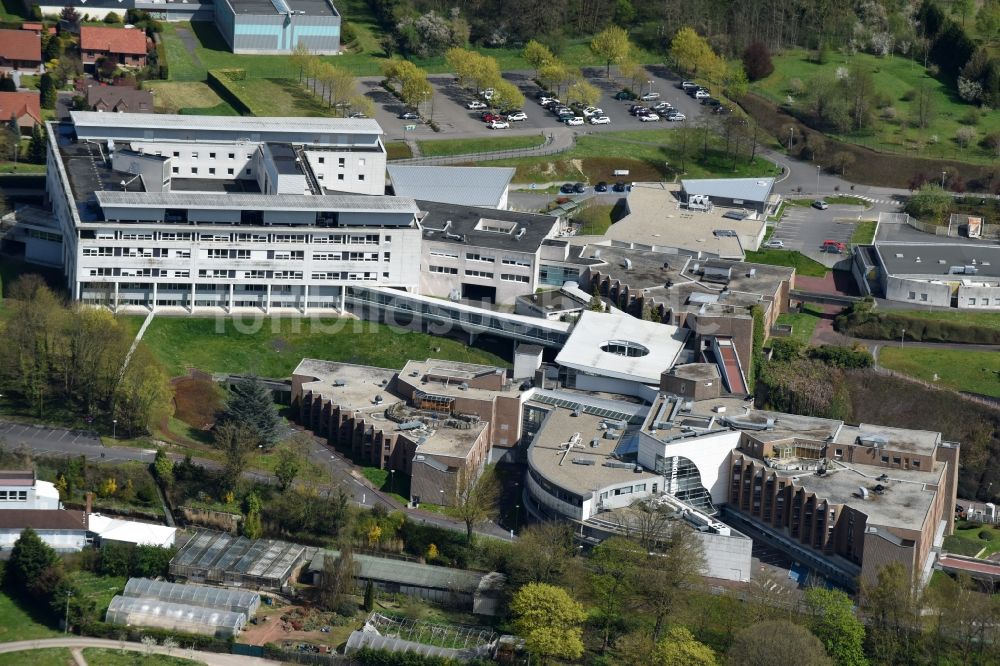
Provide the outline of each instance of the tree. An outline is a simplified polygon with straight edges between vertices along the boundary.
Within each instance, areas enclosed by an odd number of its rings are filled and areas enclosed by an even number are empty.
[[[67,22],[72,25],[77,25],[81,22],[81,17],[79,13],[71,4],[67,6],[64,6],[60,13],[60,19]]]
[[[270,391],[257,376],[252,376],[238,382],[231,387],[224,407],[217,420],[218,425],[233,424],[245,426],[254,432],[259,443],[268,449],[277,442],[278,434],[279,417]]]
[[[304,43],[300,40],[290,55],[291,62],[298,72],[299,81],[300,85],[303,81],[311,60],[315,57]]]
[[[796,664],[796,666],[829,666],[833,663],[826,653],[820,640],[803,627],[788,621],[768,621],[749,626],[737,633],[726,654],[726,663],[730,666],[772,666],[776,664]]]
[[[245,502],[245,513],[241,528],[243,535],[250,539],[260,539],[263,535],[263,529],[261,520],[262,504],[261,500],[258,494],[254,491],[247,495]]]
[[[162,447],[158,447],[154,458],[153,467],[153,471],[164,487],[169,489],[173,482],[173,464]]]
[[[751,81],[756,81],[767,77],[774,71],[774,67],[769,49],[763,42],[756,41],[747,46],[742,55],[742,60],[747,77]]]
[[[372,118],[375,114],[375,105],[373,100],[369,97],[365,95],[360,94],[352,97],[349,101],[351,113],[360,113],[365,117]]]
[[[431,99],[434,93],[434,89],[426,78],[426,74],[421,71],[421,76],[415,76],[408,78],[403,82],[400,93],[401,99],[410,107],[416,109],[423,103]]]
[[[678,626],[670,629],[666,634],[663,640],[656,644],[652,662],[656,666],[714,666],[718,663],[714,652],[710,647],[696,640],[691,632],[686,628]]]
[[[853,154],[847,151],[839,151],[832,156],[832,166],[843,175],[845,175],[846,169],[852,165],[855,161],[855,158]]]
[[[113,24],[117,24],[121,23],[121,17],[116,13],[112,11],[107,13],[104,18],[103,22],[110,25]]]
[[[222,451],[224,459],[223,490],[230,490],[234,488],[245,468],[251,452],[257,447],[260,440],[257,432],[247,425],[234,422],[228,422],[215,426],[214,433],[214,442],[216,447]]]
[[[8,76],[2,76],[0,79],[0,92],[16,92],[17,86],[15,82],[12,77]]]
[[[572,84],[567,88],[566,99],[568,103],[577,102],[585,106],[594,106],[599,103],[601,96],[601,91],[595,86],[584,80],[580,80]]]
[[[522,51],[522,57],[534,70],[537,78],[539,70],[544,64],[556,58],[548,47],[535,40],[529,40]]]
[[[969,143],[974,143],[977,135],[977,130],[973,127],[962,127],[956,130],[955,137],[956,141],[963,149],[968,147]]]
[[[920,622],[919,610],[910,574],[900,562],[892,562],[880,570],[874,583],[863,584],[861,593],[862,605],[867,620],[869,653],[875,664],[911,663],[915,662],[911,640],[913,630]]]
[[[576,660],[583,654],[582,630],[581,626],[586,616],[582,605],[572,599],[564,589],[544,583],[529,583],[520,589],[511,600],[510,608],[514,618],[514,630],[525,639],[527,651],[539,657],[543,664],[549,659]]]
[[[951,8],[954,13],[961,16],[963,29],[965,27],[968,16],[974,10],[975,6],[974,0],[952,0]]]
[[[697,583],[705,568],[705,558],[702,544],[688,526],[675,519],[669,522],[660,533],[655,543],[648,548],[642,567],[643,571],[641,586],[644,591],[638,603],[654,619],[653,640],[659,640],[668,617],[682,605],[685,590]]]
[[[616,65],[628,59],[631,51],[631,45],[627,32],[620,27],[612,25],[595,36],[590,43],[590,48],[592,52],[606,62],[606,74],[610,79],[610,69],[612,64]]]
[[[539,583],[556,584],[564,577],[568,563],[578,554],[573,539],[572,530],[568,524],[555,521],[548,521],[530,525],[520,532],[518,540],[512,543],[509,563],[508,565],[512,583],[517,586],[529,583]]]
[[[980,8],[976,16],[975,26],[978,34],[986,43],[995,43],[1000,41],[1000,0],[987,0]]]
[[[940,186],[932,183],[923,186],[909,198],[905,207],[905,211],[918,219],[936,224],[940,224],[944,222],[946,216],[950,213],[954,203],[953,197]]]
[[[843,591],[811,586],[805,593],[805,603],[811,617],[810,628],[823,644],[827,653],[838,666],[867,666],[868,662],[864,655],[864,646],[865,628],[854,612],[852,600]]]
[[[729,97],[738,100],[745,96],[749,90],[749,82],[745,71],[743,65],[737,62],[726,67],[725,71],[724,86],[725,90]]]
[[[59,561],[56,551],[44,542],[33,528],[25,528],[15,542],[6,566],[4,581],[13,592],[22,594],[27,593],[34,595],[42,580],[43,572],[57,565]]]
[[[699,36],[695,30],[689,27],[683,27],[676,34],[671,42],[670,49],[670,55],[677,67],[683,72],[692,76],[699,76],[713,82],[720,82],[725,70],[725,62],[714,52],[705,39]]]
[[[496,84],[494,93],[491,102],[494,107],[502,112],[507,112],[522,108],[524,104],[525,98],[516,85],[505,80],[501,80]]]
[[[366,612],[370,612],[374,610],[374,586],[372,581],[370,578],[366,583],[364,595],[363,607]]]
[[[6,304],[10,311],[4,330],[5,343],[0,349],[3,374],[9,381],[8,385],[18,391],[37,416],[42,416],[50,391],[51,369],[56,363],[57,334],[60,329],[64,312],[55,295],[40,276],[32,273],[19,277],[10,287]]]
[[[589,578],[591,594],[599,614],[599,621],[603,635],[602,650],[606,650],[610,642],[612,629],[619,621],[625,612],[632,604],[637,582],[636,574],[646,557],[646,553],[636,542],[620,537],[613,537],[606,540],[594,549],[590,559],[591,571]]]
[[[454,505],[449,509],[449,513],[466,523],[467,539],[471,544],[474,527],[495,515],[500,494],[500,484],[495,472],[494,466],[490,465],[483,470],[481,476],[477,479],[473,470],[466,467],[461,468],[456,483]]]
[[[141,434],[147,431],[148,425],[170,409],[168,378],[165,371],[146,346],[140,343],[132,354],[127,366],[121,374],[113,396],[113,413],[118,421],[118,430],[129,435]]]
[[[591,299],[588,306],[588,310],[595,312],[605,312],[605,306],[598,287],[595,283],[592,292]]]
[[[54,109],[56,101],[56,91],[52,75],[47,72],[41,75],[39,84],[40,94],[40,103],[42,108],[49,109]]]
[[[351,593],[355,588],[354,580],[360,568],[353,558],[353,548],[348,540],[340,540],[336,557],[328,552],[324,558],[323,571],[320,579],[319,596],[321,605],[328,610],[334,610],[343,602],[344,596]]]
[[[935,108],[934,99],[931,91],[926,84],[922,84],[915,91],[915,98],[912,106],[914,115],[913,121],[919,128],[927,128],[933,119],[935,112]]]
[[[301,469],[303,462],[303,455],[293,443],[280,446],[277,450],[277,460],[274,473],[278,481],[280,491],[284,491],[290,487]]]
[[[545,63],[539,68],[538,77],[545,87],[556,92],[558,96],[560,94],[562,86],[566,85],[574,77],[568,67],[560,60],[554,58]]]

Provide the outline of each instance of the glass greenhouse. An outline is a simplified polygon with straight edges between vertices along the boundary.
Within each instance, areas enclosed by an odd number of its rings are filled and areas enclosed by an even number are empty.
[[[142,578],[133,578],[128,581],[122,594],[126,597],[140,598],[163,601],[172,603],[241,613],[248,619],[254,616],[260,605],[260,596],[252,591],[165,582]]]
[[[151,627],[225,638],[238,635],[245,624],[245,614],[195,606],[134,597],[116,596],[112,599],[106,614],[106,622],[117,625]]]
[[[200,533],[181,548],[171,561],[169,571],[172,576],[199,582],[213,582],[227,585],[274,589],[281,589],[286,585],[293,571],[306,554],[306,548],[300,545],[264,539],[252,540],[242,536],[236,538],[224,533],[204,531]]]

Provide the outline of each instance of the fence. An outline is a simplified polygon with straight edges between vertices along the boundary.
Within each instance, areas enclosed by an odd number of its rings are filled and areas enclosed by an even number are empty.
[[[900,379],[908,382],[917,384],[932,390],[947,392],[954,394],[965,400],[993,409],[1000,409],[1000,399],[989,396],[968,392],[955,390],[902,373],[897,372],[878,365],[876,357],[876,364],[872,369],[877,373],[882,375]]]
[[[472,153],[437,157],[427,157],[411,158],[391,161],[393,165],[419,164],[424,165],[438,165],[495,160],[523,157],[532,157],[558,154],[573,148],[576,138],[572,138],[569,144],[565,145],[556,142],[553,134],[546,134],[544,143],[537,147]]]

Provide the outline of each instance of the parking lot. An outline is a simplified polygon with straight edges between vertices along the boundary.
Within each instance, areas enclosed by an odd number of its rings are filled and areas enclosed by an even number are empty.
[[[452,75],[430,75],[429,80],[436,92],[432,100],[420,109],[428,120],[433,120],[441,131],[436,133],[423,120],[407,121],[399,119],[397,115],[406,110],[405,105],[382,88],[377,77],[361,79],[360,84],[364,93],[376,102],[376,118],[386,134],[386,140],[444,138],[456,138],[462,136],[487,136],[510,133],[525,134],[541,134],[565,127],[557,118],[538,104],[536,94],[540,89],[532,80],[532,73],[528,71],[505,72],[503,77],[517,86],[526,97],[523,109],[527,116],[526,120],[511,123],[511,128],[506,130],[490,130],[480,118],[482,111],[467,110],[466,104],[475,98],[474,91],[463,89]],[[632,102],[615,100],[613,96],[623,88],[623,83],[614,79],[607,79],[604,68],[584,68],[586,80],[601,89],[602,97],[598,105],[611,120],[609,125],[586,125],[570,128],[580,133],[672,128],[683,122],[641,122],[627,112]],[[649,75],[642,85],[642,94],[651,91],[661,94],[658,101],[667,101],[687,117],[686,123],[692,123],[701,113],[708,113],[707,108],[678,88],[679,80],[664,67],[650,66],[647,70]],[[403,130],[407,126],[415,126],[413,130]]]
[[[821,251],[824,241],[829,240],[845,243],[849,241],[854,229],[855,223],[864,210],[862,206],[842,205],[831,205],[824,211],[812,207],[786,206],[783,217],[772,235],[770,240],[779,240],[784,243],[785,249],[802,251],[807,253]]]

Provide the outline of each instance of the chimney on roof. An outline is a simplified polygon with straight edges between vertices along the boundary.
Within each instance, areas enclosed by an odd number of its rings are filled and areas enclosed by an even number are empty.
[[[93,492],[88,491],[85,495],[85,516],[89,516],[92,512],[93,498]]]

